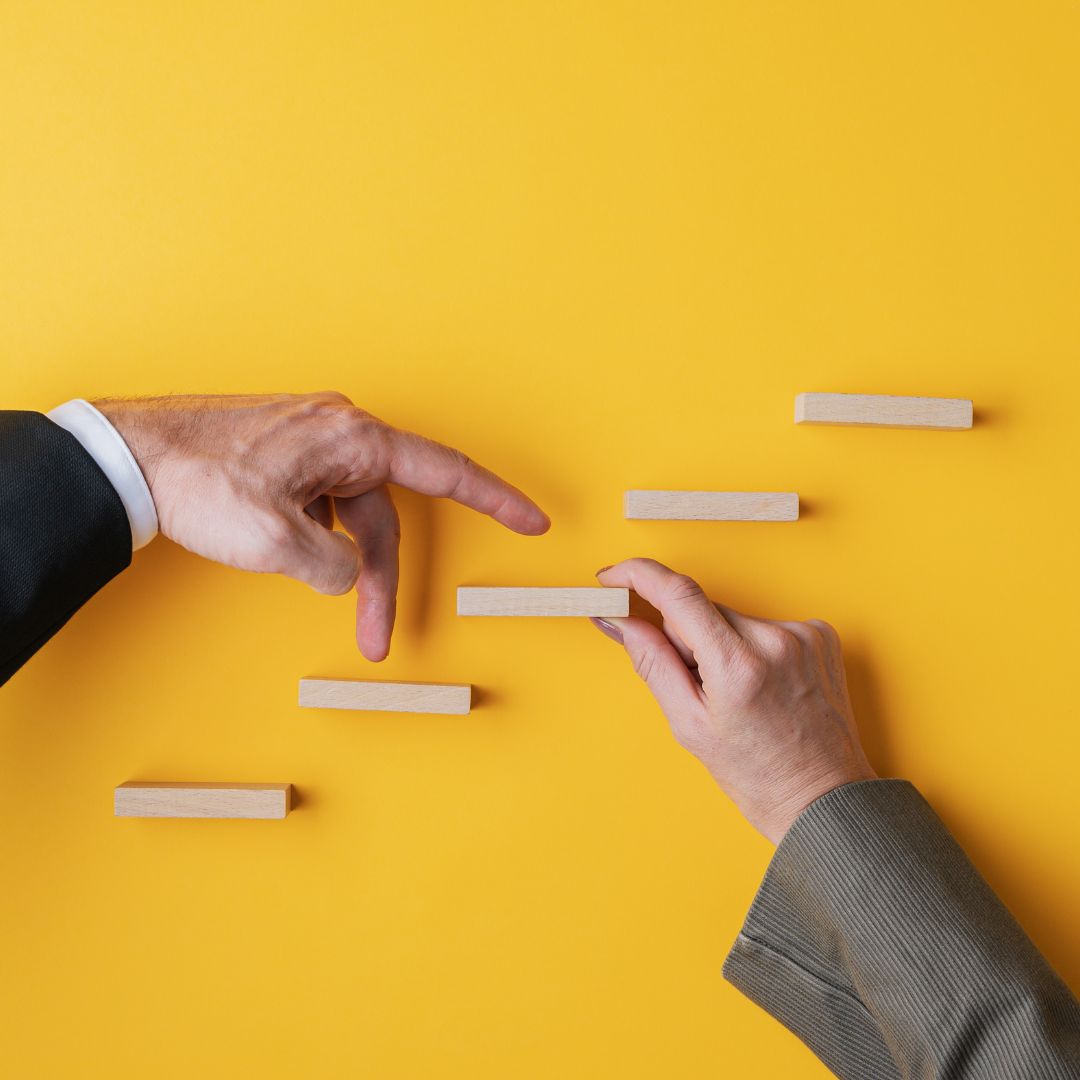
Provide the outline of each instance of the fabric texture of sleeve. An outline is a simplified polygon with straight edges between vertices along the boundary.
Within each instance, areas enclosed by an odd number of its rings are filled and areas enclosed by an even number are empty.
[[[816,801],[801,814],[780,844],[724,968],[724,977],[800,1037],[834,1073],[843,1078],[970,1078],[1072,1080],[1080,1079],[1080,1006],[916,789],[904,780],[874,780],[844,785]]]
[[[37,412],[0,412],[0,683],[4,682],[100,588],[130,564],[132,551],[131,532],[125,507],[115,489],[92,457],[72,434]]]

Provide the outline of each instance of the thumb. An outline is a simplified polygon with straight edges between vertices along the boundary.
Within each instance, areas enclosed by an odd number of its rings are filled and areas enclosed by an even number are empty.
[[[644,680],[672,725],[687,721],[700,712],[704,704],[700,686],[672,643],[660,629],[646,620],[635,617],[590,620],[606,635],[622,643],[638,675]]]
[[[359,576],[360,562],[358,549],[346,535],[321,525],[306,513],[300,513],[293,525],[291,543],[284,557],[283,573],[307,584],[320,593],[335,595],[343,594],[351,590]]]

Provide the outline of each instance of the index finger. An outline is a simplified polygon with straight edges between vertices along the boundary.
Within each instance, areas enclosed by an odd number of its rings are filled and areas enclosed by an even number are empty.
[[[742,642],[740,635],[709,599],[696,581],[652,559],[633,558],[599,571],[597,577],[602,585],[629,587],[659,611],[681,640],[696,654],[704,647],[718,645],[726,650]]]
[[[536,535],[546,532],[550,525],[548,516],[520,490],[471,460],[462,452],[409,432],[389,428],[389,451],[387,463],[387,480],[422,494],[448,498],[493,518],[506,527],[521,534]]]

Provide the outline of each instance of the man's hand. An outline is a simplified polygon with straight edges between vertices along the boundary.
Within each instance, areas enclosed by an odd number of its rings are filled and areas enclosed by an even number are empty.
[[[698,757],[752,825],[777,844],[799,813],[818,797],[847,782],[876,778],[862,750],[849,699],[839,639],[832,627],[821,621],[781,622],[751,618],[712,603],[695,581],[649,559],[632,559],[598,572],[601,585],[631,588],[663,614],[663,629],[639,617],[593,621],[601,630],[624,645],[636,669],[659,702],[680,744]]]
[[[190,396],[93,402],[125,440],[140,465],[154,499],[162,533],[194,553],[240,569],[287,574],[331,595],[357,588],[357,642],[364,657],[375,662],[386,658],[395,616],[400,524],[386,483],[394,483],[426,495],[450,498],[485,514],[518,533],[536,535],[550,527],[547,516],[521,492],[458,451],[392,427],[351,404],[344,395],[330,392],[304,395],[234,396]],[[333,529],[334,511],[351,538]]]

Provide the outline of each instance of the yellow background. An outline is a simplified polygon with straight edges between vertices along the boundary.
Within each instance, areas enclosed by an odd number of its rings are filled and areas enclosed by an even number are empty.
[[[340,389],[383,418],[459,446],[530,491],[555,518],[548,537],[520,539],[457,507],[405,496],[401,619],[390,661],[376,670],[352,645],[352,601],[204,563],[159,538],[0,694],[2,1051],[9,1076],[496,1078],[822,1077],[824,1070],[793,1037],[722,981],[719,969],[771,853],[681,750],[621,652],[581,620],[458,620],[456,584],[589,584],[598,565],[648,553],[697,575],[716,598],[763,616],[829,618],[845,639],[857,712],[878,770],[916,780],[1066,979],[1080,983],[1076,677],[1080,338],[1080,7],[1074,2],[388,3],[4,3],[0,23],[0,332],[4,407],[45,409],[75,395]],[[302,804],[284,823],[129,821],[111,817],[112,786],[130,778],[294,781]],[[803,389],[973,397],[978,424],[965,434],[794,427],[793,396]],[[296,680],[307,674],[474,682],[483,700],[468,718],[300,711]],[[626,487],[799,490],[806,512],[796,525],[626,523],[620,505]]]

